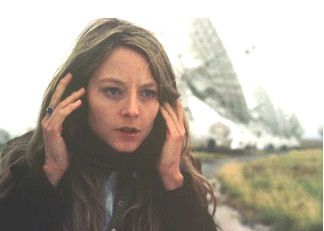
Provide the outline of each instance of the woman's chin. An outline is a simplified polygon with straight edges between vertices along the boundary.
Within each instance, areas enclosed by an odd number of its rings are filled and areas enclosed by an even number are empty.
[[[127,145],[124,144],[120,145],[112,145],[112,148],[116,150],[117,152],[122,153],[127,153],[125,154],[129,153],[127,154],[133,153],[138,149],[139,145]]]

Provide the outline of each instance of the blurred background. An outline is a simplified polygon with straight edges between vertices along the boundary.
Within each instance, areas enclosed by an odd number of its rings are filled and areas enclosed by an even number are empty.
[[[320,1],[233,1],[208,1],[204,0],[179,3],[164,1],[122,1],[113,3],[108,1],[69,2],[13,1],[9,3],[0,2],[0,60],[1,64],[0,89],[0,150],[9,139],[22,134],[35,126],[43,94],[56,69],[72,47],[74,41],[84,27],[92,20],[99,17],[119,17],[145,27],[154,32],[167,51],[176,72],[182,102],[189,120],[194,155],[201,160],[203,173],[214,187],[219,201],[217,210],[216,219],[225,231],[266,230],[322,230],[323,180],[322,174],[323,132],[323,88],[321,80],[324,76],[323,62],[324,58],[324,46],[323,15]]]

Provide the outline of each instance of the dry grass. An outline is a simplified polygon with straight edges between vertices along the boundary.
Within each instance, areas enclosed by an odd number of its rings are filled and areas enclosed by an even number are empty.
[[[317,231],[322,230],[323,178],[323,169],[322,164],[323,158],[321,149],[315,149],[311,150],[305,150],[293,151],[286,155],[278,156],[273,156],[266,159],[253,161],[246,163],[231,163],[224,166],[220,171],[218,177],[222,183],[224,192],[229,196],[231,203],[243,210],[247,219],[260,221],[264,223],[273,225],[274,230],[279,231],[288,231],[292,230],[297,231]]]

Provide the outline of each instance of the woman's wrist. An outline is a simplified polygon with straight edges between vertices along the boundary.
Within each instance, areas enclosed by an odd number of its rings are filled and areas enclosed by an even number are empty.
[[[172,190],[173,190],[182,186],[184,181],[184,178],[180,171],[176,172],[165,172],[159,175],[161,175],[162,182],[164,186],[165,190],[169,191]]]
[[[43,170],[45,175],[50,183],[55,187],[57,186],[65,173],[65,171],[52,171],[54,170],[49,167],[49,166],[45,164],[43,167]]]

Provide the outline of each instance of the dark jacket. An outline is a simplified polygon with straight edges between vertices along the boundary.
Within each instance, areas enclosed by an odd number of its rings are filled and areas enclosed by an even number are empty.
[[[20,167],[12,170],[13,178],[16,182],[9,196],[5,199],[0,199],[0,231],[53,231],[57,229],[66,215],[67,207],[67,203],[64,199],[49,182],[44,174],[37,174],[31,169],[27,167]],[[213,219],[206,209],[200,205],[198,198],[192,186],[190,174],[184,173],[185,180],[183,186],[177,189],[169,191],[165,191],[160,199],[162,223],[165,231],[215,231],[216,227]],[[136,176],[132,179],[123,177],[119,180],[123,187],[117,188],[117,194],[115,202],[112,224],[109,230],[121,230],[121,221],[122,215],[131,201],[134,184],[136,184]],[[125,230],[131,230],[126,224]]]

